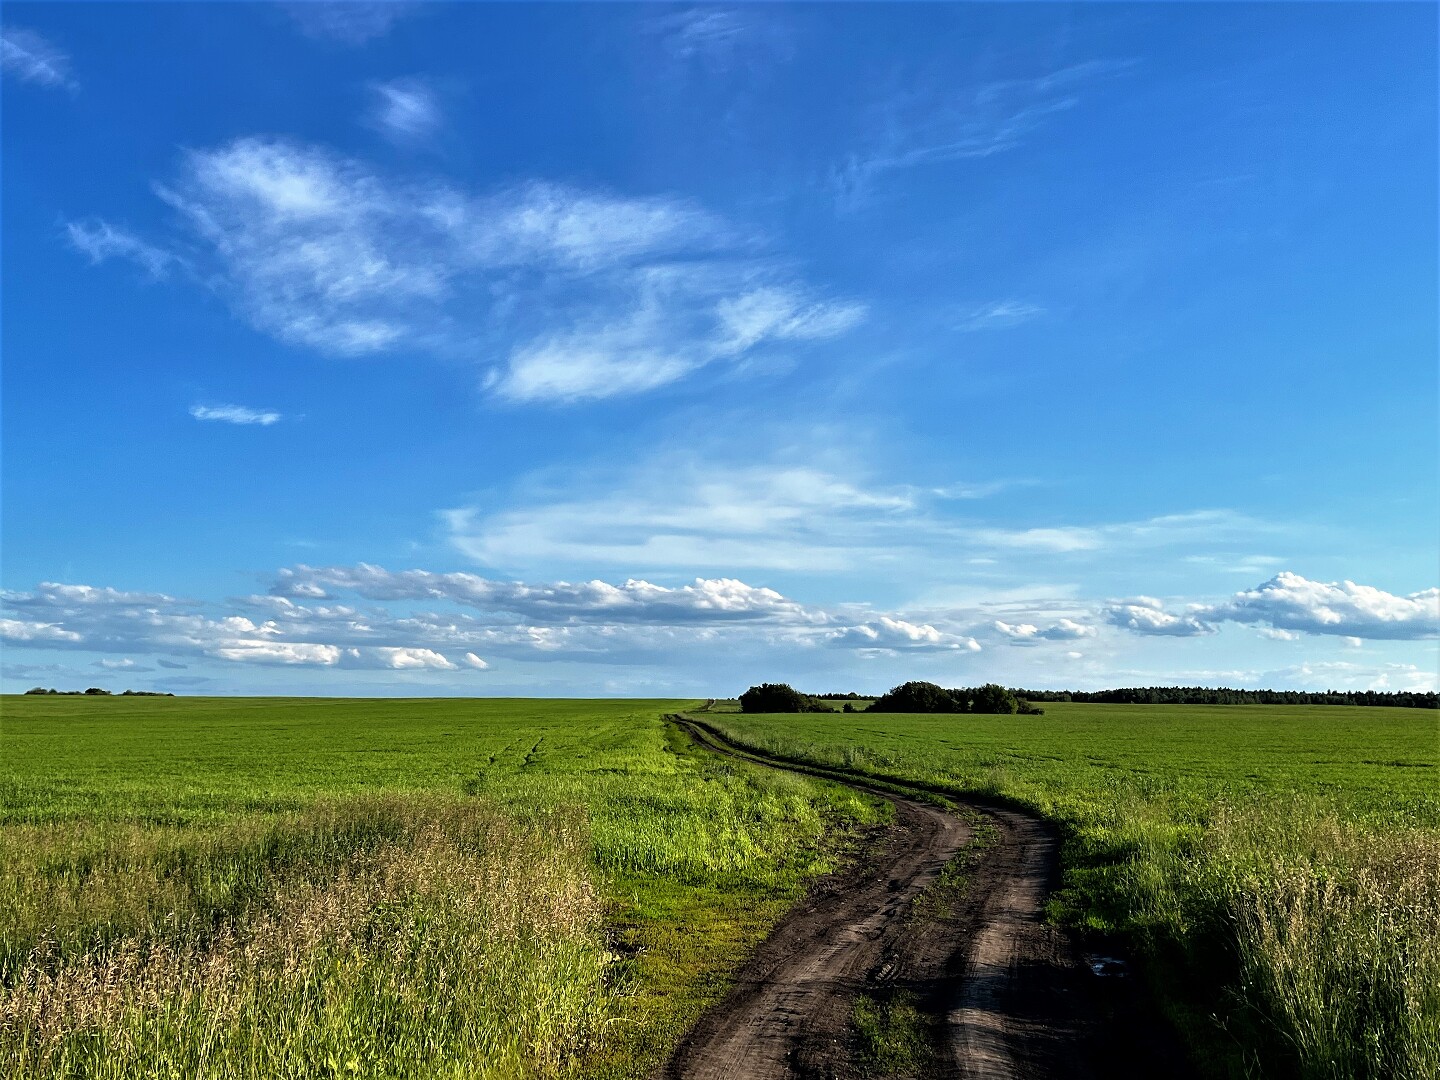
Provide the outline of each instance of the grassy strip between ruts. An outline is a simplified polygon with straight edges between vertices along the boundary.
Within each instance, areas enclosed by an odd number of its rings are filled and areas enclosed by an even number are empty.
[[[801,762],[1015,802],[1062,824],[1067,885],[1054,904],[1055,916],[1091,934],[1122,936],[1134,947],[1196,1048],[1198,1063],[1214,1075],[1385,1078],[1440,1077],[1440,801],[1436,715],[1428,711],[1356,707],[1046,705],[1045,717],[804,715],[757,717],[711,711],[704,719],[740,745]]]
[[[0,1070],[12,1076],[559,1076],[638,1077],[650,1071],[814,874],[829,868],[854,826],[875,820],[886,808],[837,785],[698,755],[659,716],[682,703],[628,702],[5,699],[0,817]]]

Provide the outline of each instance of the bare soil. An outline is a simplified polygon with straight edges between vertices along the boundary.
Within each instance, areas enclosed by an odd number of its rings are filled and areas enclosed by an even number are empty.
[[[732,747],[705,724],[676,716],[675,721],[706,749],[774,767],[822,775],[890,800],[895,809],[894,824],[875,830],[853,864],[819,881],[767,938],[738,976],[728,996],[703,1015],[659,1073],[656,1080],[851,1078],[882,1076],[859,1052],[851,1019],[860,993],[883,998],[902,991],[929,1017],[933,1059],[923,1065],[924,1077],[995,1080],[1017,1078],[1163,1077],[1178,1080],[1192,1075],[1174,1038],[1121,958],[1096,974],[1072,935],[1044,920],[1045,903],[1059,880],[1057,836],[1041,819],[1014,810],[978,803],[962,803],[958,813],[829,771],[782,762]],[[964,888],[946,887],[943,915],[914,903],[956,857],[966,857]]]

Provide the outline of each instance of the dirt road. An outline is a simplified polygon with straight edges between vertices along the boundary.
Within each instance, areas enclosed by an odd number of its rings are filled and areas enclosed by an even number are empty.
[[[902,991],[928,1019],[934,1059],[924,1067],[925,1077],[976,1080],[1153,1076],[1176,1080],[1190,1075],[1174,1041],[1127,977],[1097,975],[1067,934],[1043,921],[1044,902],[1057,883],[1058,849],[1054,834],[1036,818],[998,807],[967,805],[965,816],[836,774],[777,762],[731,747],[704,723],[673,719],[707,749],[775,767],[818,773],[889,799],[895,807],[895,823],[875,836],[866,854],[848,869],[824,879],[780,924],[741,972],[729,995],[703,1016],[658,1075],[661,1080],[848,1078],[880,1075],[859,1056],[851,1020],[860,993],[882,1001]],[[944,917],[917,914],[916,900],[969,845],[975,845],[962,890],[948,890]]]

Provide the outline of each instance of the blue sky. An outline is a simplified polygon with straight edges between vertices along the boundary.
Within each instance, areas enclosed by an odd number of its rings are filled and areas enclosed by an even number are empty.
[[[1158,683],[1397,689],[1436,687],[1440,568],[1437,414],[1437,12],[1429,4],[493,5],[6,4],[3,49],[3,684],[302,694],[732,694],[762,679],[821,689],[882,689],[903,679],[1079,688]]]

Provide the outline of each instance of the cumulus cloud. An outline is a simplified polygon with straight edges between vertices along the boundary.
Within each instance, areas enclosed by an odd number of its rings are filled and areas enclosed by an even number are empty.
[[[1138,597],[1125,602],[1109,606],[1104,613],[1105,620],[1112,625],[1144,635],[1155,636],[1190,637],[1212,634],[1216,631],[1215,627],[1192,614],[1177,615],[1165,611],[1161,601],[1147,597]]]
[[[775,619],[816,623],[824,619],[770,588],[752,586],[735,579],[696,579],[692,584],[671,588],[632,578],[617,585],[598,580],[574,584],[561,582],[540,585],[490,579],[464,572],[438,573],[423,570],[391,571],[364,563],[354,567],[299,567],[280,570],[271,594],[282,597],[326,598],[331,590],[349,591],[371,600],[444,600],[487,612],[503,612],[534,621],[648,622],[670,624],[697,621],[747,621]]]
[[[1097,632],[1093,626],[1081,624],[1068,618],[1061,618],[1056,623],[1044,628],[1031,623],[1010,624],[1000,620],[993,621],[992,625],[995,630],[1016,644],[1032,644],[1042,641],[1071,641],[1095,636]]]
[[[177,213],[197,277],[216,287],[244,319],[283,342],[338,356],[358,356],[403,348],[478,362],[488,372],[483,383],[498,397],[509,402],[571,402],[641,393],[681,379],[705,367],[843,334],[864,316],[861,304],[824,297],[764,256],[762,242],[686,199],[668,196],[626,196],[537,181],[477,194],[444,182],[401,180],[323,147],[279,138],[249,137],[214,148],[187,151],[175,176],[155,190]],[[431,91],[414,81],[379,84],[376,122],[392,133],[416,137],[438,119]],[[168,254],[104,222],[72,226],[72,242],[96,259],[125,254],[162,271]]]
[[[943,632],[928,624],[917,624],[894,618],[883,616],[875,620],[839,629],[826,636],[831,644],[866,650],[910,651],[915,650],[954,651],[981,651],[981,646],[974,638]]]
[[[1218,623],[1231,622],[1261,626],[1264,635],[1280,640],[1295,640],[1299,634],[1333,635],[1358,645],[1364,640],[1415,640],[1440,636],[1440,587],[1400,596],[1349,581],[1327,583],[1312,581],[1292,572],[1282,572],[1253,589],[1242,591],[1224,603],[1192,606],[1185,614],[1170,614],[1157,599],[1141,598],[1109,607],[1106,617],[1111,624],[1143,634],[1185,636],[1213,633]]]
[[[45,623],[11,619],[0,619],[0,638],[14,642],[78,642],[82,640],[82,635],[53,623]]]
[[[442,118],[435,90],[423,80],[416,78],[403,78],[371,84],[372,103],[366,118],[367,123],[392,140],[402,143],[421,142],[433,135],[441,126]]]
[[[175,255],[143,240],[130,231],[99,219],[68,222],[65,227],[66,236],[71,246],[88,257],[92,265],[98,265],[112,258],[128,260],[140,266],[153,280],[165,277],[171,265],[178,261]]]
[[[125,656],[111,665],[122,666],[135,654],[163,655],[162,667],[185,666],[173,658],[203,658],[239,664],[319,668],[449,672],[489,670],[491,656],[537,661],[574,660],[622,664],[659,656],[706,655],[721,650],[848,648],[863,652],[975,652],[981,647],[972,637],[900,615],[847,608],[828,610],[806,605],[770,589],[734,579],[698,579],[688,585],[666,586],[641,580],[528,583],[414,569],[394,571],[362,563],[354,567],[296,567],[278,571],[273,593],[233,599],[223,606],[81,586],[41,585],[29,593],[5,593],[5,604],[28,617],[0,622],[0,634],[31,647],[66,648]],[[366,602],[363,606],[336,594],[347,594]]]
[[[1310,580],[1291,572],[1282,572],[1255,588],[1238,593],[1228,601],[1206,609],[1206,618],[1252,624],[1265,624],[1277,630],[1368,639],[1412,640],[1440,635],[1440,588],[1431,588],[1402,597],[1349,581],[1325,583]]]
[[[1434,668],[1423,668],[1409,663],[1392,663],[1372,665],[1341,661],[1323,661],[1305,663],[1252,675],[1250,680],[1254,685],[1320,691],[1332,689],[1341,690],[1371,690],[1381,692],[1434,692],[1440,689],[1440,676]]]
[[[189,411],[191,416],[198,420],[222,422],[237,425],[250,425],[269,426],[280,421],[283,415],[278,412],[267,410],[259,410],[237,405],[202,406],[197,404],[192,406]]]
[[[31,30],[12,26],[0,27],[0,69],[23,82],[72,90],[78,89],[78,84],[73,76],[69,56],[41,35]]]

